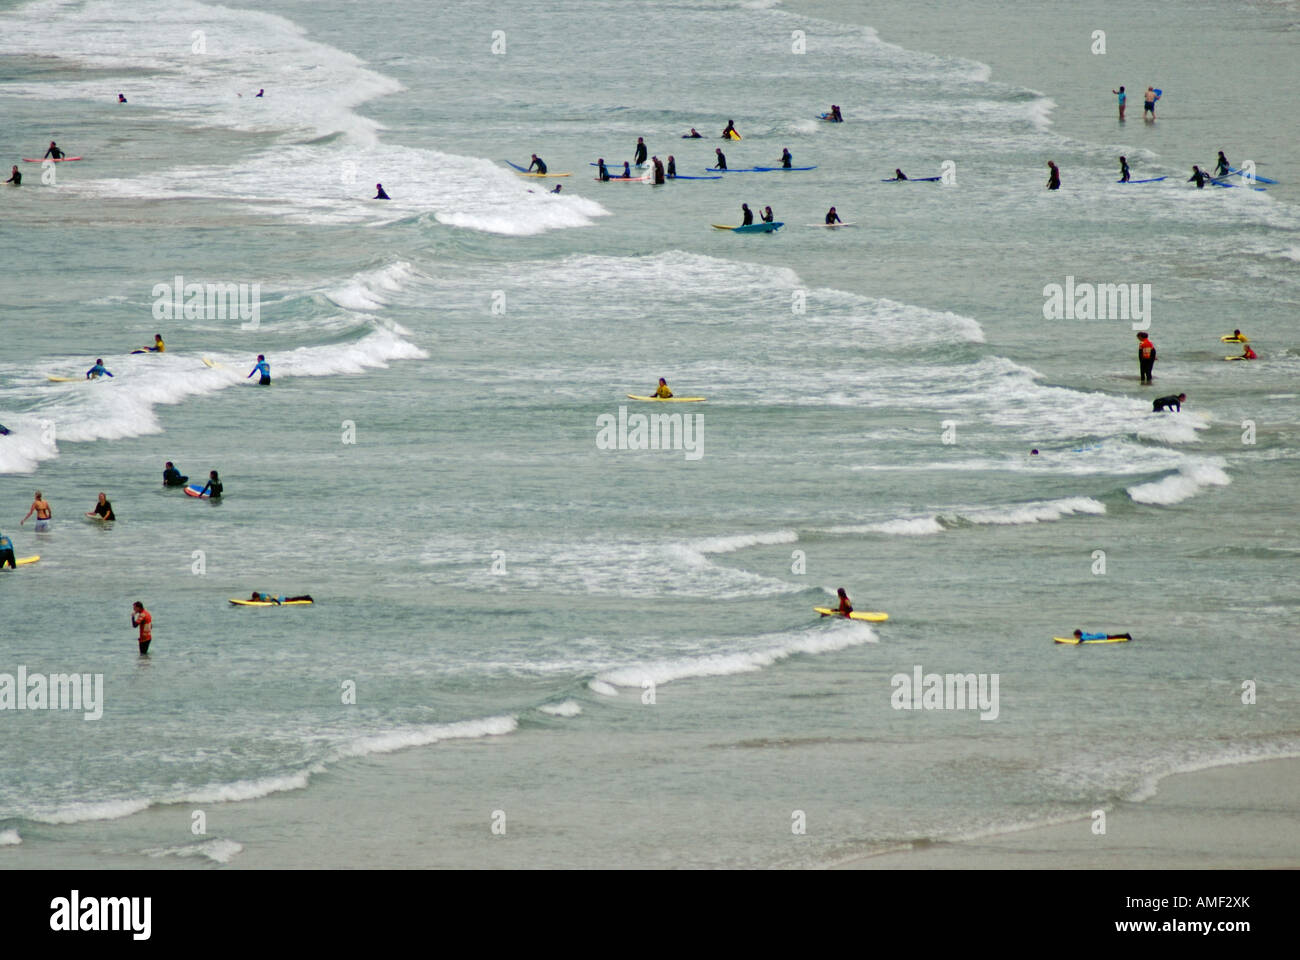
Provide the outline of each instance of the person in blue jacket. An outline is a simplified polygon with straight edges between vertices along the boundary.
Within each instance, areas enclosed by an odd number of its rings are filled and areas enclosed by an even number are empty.
[[[112,378],[113,374],[104,367],[102,358],[97,358],[96,364],[91,369],[86,372],[86,378],[89,379],[105,376]]]
[[[3,569],[6,564],[11,568],[16,569],[16,560],[12,540],[2,533],[0,533],[0,569]]]
[[[1127,633],[1119,634],[1109,634],[1097,632],[1086,632],[1076,629],[1073,634],[1076,640],[1080,642],[1102,640],[1114,640],[1119,639],[1132,640],[1131,635]]]
[[[256,374],[260,373],[259,385],[271,385],[270,367],[269,364],[265,359],[264,355],[259,354],[257,358],[257,362],[254,368],[246,378],[250,378]]]

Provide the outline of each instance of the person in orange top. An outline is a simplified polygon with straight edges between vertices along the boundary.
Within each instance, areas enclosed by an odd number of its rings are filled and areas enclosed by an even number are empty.
[[[1140,383],[1152,383],[1152,368],[1156,358],[1156,350],[1146,331],[1137,332],[1138,346],[1138,354],[1140,374]]]
[[[133,605],[133,611],[131,621],[133,627],[138,627],[139,631],[138,641],[140,655],[146,655],[152,638],[152,616],[143,606],[142,602],[136,601]]]
[[[1248,343],[1243,343],[1244,350],[1241,357],[1245,359],[1252,360],[1258,357]]]

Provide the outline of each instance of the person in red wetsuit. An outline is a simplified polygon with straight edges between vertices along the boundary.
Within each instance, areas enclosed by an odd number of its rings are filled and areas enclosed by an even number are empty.
[[[844,588],[839,588],[837,592],[839,600],[839,605],[836,612],[842,616],[848,617],[853,611],[850,601]]]
[[[136,601],[133,605],[133,610],[131,622],[133,627],[138,627],[139,631],[138,643],[141,656],[146,655],[152,638],[152,616],[143,606],[142,602]]]

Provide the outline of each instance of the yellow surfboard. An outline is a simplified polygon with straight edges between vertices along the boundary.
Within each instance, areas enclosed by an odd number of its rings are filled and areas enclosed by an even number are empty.
[[[1236,337],[1231,335],[1225,335],[1220,338],[1221,342],[1230,343],[1245,343],[1249,342],[1249,338],[1245,336]]]
[[[26,557],[18,558],[17,557],[16,564],[20,566],[23,565],[33,564],[41,559],[39,555],[34,555]]]
[[[541,178],[556,177],[568,177],[572,176],[572,172],[548,173],[544,174],[536,173],[521,172],[516,175],[523,177]]]
[[[76,382],[82,378],[62,377],[64,376],[47,375],[47,380],[54,382]]]
[[[882,612],[876,612],[854,611],[848,615],[847,619],[858,620],[872,622],[883,622],[889,619],[889,614]],[[823,616],[839,616],[844,619],[836,610],[824,607],[814,607],[814,610]]]
[[[729,132],[729,139],[738,141],[743,139],[739,133],[734,130]]]
[[[232,598],[228,601],[234,605],[258,607],[267,607],[297,605],[309,605],[314,602],[311,600],[287,600],[279,603],[270,601],[255,601],[244,599],[238,599]]]
[[[649,402],[702,402],[707,399],[704,397],[676,397],[662,398],[653,396],[633,395],[629,394],[627,397],[635,400]]]

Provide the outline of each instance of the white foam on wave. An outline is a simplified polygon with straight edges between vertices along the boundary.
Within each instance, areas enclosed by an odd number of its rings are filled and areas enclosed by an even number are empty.
[[[875,523],[833,526],[817,531],[836,535],[874,533],[902,536],[923,536],[945,532],[952,525],[963,522],[984,525],[1019,525],[1059,520],[1076,514],[1097,515],[1106,513],[1105,505],[1090,497],[1069,497],[1053,500],[1010,504],[993,507],[959,507],[926,516],[903,517]]]
[[[5,830],[0,830],[0,847],[19,845],[22,841],[17,829],[7,829]]]
[[[729,553],[755,546],[788,543],[798,541],[798,536],[795,531],[786,529],[770,533],[746,534],[708,538],[692,541],[689,547],[702,554]]]
[[[582,709],[580,705],[577,701],[571,699],[567,699],[559,703],[545,704],[537,708],[539,711],[548,715],[567,718],[576,716],[582,713]]]
[[[356,273],[341,286],[331,287],[325,294],[331,302],[347,310],[360,311],[378,310],[392,302],[392,298],[421,276],[408,261],[397,261],[378,268]]]
[[[221,864],[228,863],[244,849],[243,845],[235,841],[221,838],[214,838],[197,843],[167,848],[160,848],[143,851],[150,857],[159,858],[167,856],[188,857],[200,856]]]
[[[46,812],[39,811],[24,814],[24,818],[38,822],[50,824],[65,824],[89,821],[110,820],[127,817],[146,809],[150,806],[149,801],[141,799],[118,800],[78,803]]]
[[[34,473],[40,462],[58,457],[57,436],[50,436],[46,431],[47,419],[26,415],[18,417],[6,416],[6,425],[12,433],[0,439],[0,474]]]
[[[1218,458],[1190,460],[1176,472],[1161,479],[1127,488],[1127,493],[1134,502],[1157,505],[1170,505],[1192,498],[1210,486],[1225,486],[1231,483],[1231,478],[1223,469],[1224,461]]]
[[[641,688],[648,684],[660,685],[685,678],[725,676],[757,671],[799,654],[819,654],[877,641],[875,632],[859,621],[837,623],[832,630],[811,630],[775,646],[755,651],[736,651],[626,665],[600,672],[588,685],[592,691],[606,695],[609,688]]]
[[[339,748],[335,754],[340,757],[363,756],[372,754],[392,752],[410,747],[428,745],[451,739],[475,739],[509,734],[517,728],[517,718],[510,714],[443,724],[433,724],[390,731],[362,737]]]

